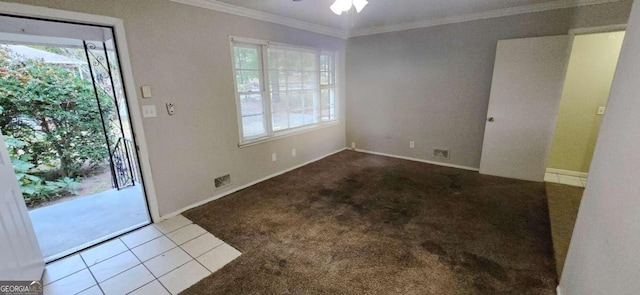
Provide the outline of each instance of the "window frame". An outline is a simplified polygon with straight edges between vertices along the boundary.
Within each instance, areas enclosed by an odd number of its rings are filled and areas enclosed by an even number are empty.
[[[262,40],[229,36],[230,48],[237,115],[239,142],[238,147],[245,147],[323,128],[332,126],[340,123],[339,100],[339,76],[337,64],[338,57],[338,53],[334,51],[288,44],[271,42]],[[268,51],[270,45],[279,49],[287,49],[310,52],[314,52],[317,69],[315,72],[317,80],[317,94],[314,100],[314,112],[317,122],[309,124],[274,131],[272,112],[272,92],[269,85],[270,77],[270,72],[268,60],[270,55]],[[259,70],[260,88],[260,92],[240,92],[238,88],[238,82],[235,55],[236,44],[240,47],[257,48],[259,59],[258,64]],[[246,95],[249,94],[261,94],[264,119],[263,124],[265,129],[265,133],[253,136],[245,136],[244,131],[241,95]],[[329,55],[333,58],[331,59],[334,78],[334,85],[328,85],[334,89],[334,105],[335,119],[323,120],[322,116],[321,95],[323,89],[326,89],[327,85],[323,86],[321,82],[321,55]]]

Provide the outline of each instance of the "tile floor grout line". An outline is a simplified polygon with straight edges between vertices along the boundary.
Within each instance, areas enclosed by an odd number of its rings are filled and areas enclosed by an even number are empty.
[[[132,249],[147,243],[144,243],[132,248],[130,247],[123,241],[123,245],[124,243],[126,248],[127,246],[128,251],[132,253],[132,255],[141,263],[133,267],[136,267],[142,265],[151,275],[155,279],[131,291],[126,293],[126,294],[130,294],[143,287],[153,282],[153,281],[157,281],[160,283],[157,278],[148,268],[141,260],[141,259],[136,256],[135,253],[133,253]],[[148,242],[155,240],[156,239],[153,239]],[[160,233],[164,236],[163,232]],[[165,251],[161,254],[166,253]],[[150,225],[153,226],[153,224]],[[161,237],[156,237],[159,238]]]
[[[209,232],[205,230],[205,233],[199,235],[182,243],[183,244],[179,244],[171,239],[171,238],[167,236],[167,238],[168,238],[177,245],[178,245],[178,247],[182,248],[181,246],[200,237],[208,233],[209,233]]]
[[[192,222],[190,223],[173,230],[166,233],[165,233],[157,227],[155,225],[157,224],[155,223],[149,224],[153,226],[164,235],[168,235],[168,234],[176,231],[192,224],[196,224]]]
[[[172,294],[161,282],[157,276],[143,263],[145,262],[141,262],[141,265],[151,274],[154,279],[154,280],[140,287],[135,289],[128,293],[126,294],[129,294],[153,282],[153,281],[157,281],[169,294]],[[154,257],[154,258],[159,256],[172,250],[176,248],[174,247],[169,250],[162,253]],[[179,247],[179,246],[163,233],[158,229],[162,234],[164,236]],[[129,251],[133,253],[136,258],[141,261],[130,249]],[[150,225],[153,226],[153,225],[154,224]],[[148,261],[152,259],[147,260]]]
[[[118,237],[118,238],[113,239],[105,243],[103,243],[96,245],[91,248],[84,250],[83,251],[78,253],[83,259],[84,262],[84,257],[82,257],[82,252],[86,252],[88,250],[94,249],[105,245],[109,242],[112,242],[116,240],[120,241],[123,245],[124,244],[127,249],[129,249],[127,245]],[[88,266],[88,265],[85,260],[85,265],[87,265],[87,269],[88,268],[95,265],[105,261],[121,254],[127,251],[127,250],[120,252],[106,258],[105,258],[98,262],[93,264],[94,265]]]
[[[97,278],[93,277],[98,285],[125,272],[141,264],[142,264],[141,260],[133,253],[129,247],[125,244],[125,246],[128,250],[110,258],[104,260],[100,262],[93,265],[92,267],[104,262],[105,262],[110,259],[114,258],[127,252],[130,252],[132,256],[136,258],[140,263],[126,269],[117,273],[114,275],[106,279],[101,282],[98,282]],[[90,268],[90,267],[87,268],[93,276],[93,274]]]
[[[83,262],[83,263],[85,266],[85,268],[83,269],[78,270],[74,272],[59,278],[44,285],[45,286],[52,284],[55,282],[59,281],[70,276],[78,273],[82,271],[83,270],[87,269],[88,271],[88,266],[87,268],[86,264],[80,255],[78,253],[78,255]],[[46,264],[45,266],[45,272],[46,270]]]
[[[102,293],[103,294],[105,294],[104,290],[102,288],[99,283],[97,279],[88,266],[88,265],[82,256],[81,256],[79,252],[78,255],[81,259],[85,265],[86,268],[85,269],[90,273],[94,280],[96,284],[95,286],[99,286],[98,287]],[[85,291],[94,286],[92,286],[90,287],[80,292],[85,292],[83,291]],[[79,292],[75,294],[79,294]]]
[[[141,265],[153,276],[153,280],[127,293],[129,294],[138,290],[156,281],[170,294],[173,294],[162,283],[159,279],[178,269],[194,261],[208,272],[208,276],[214,273],[196,259],[227,243],[222,240],[222,243],[196,257],[187,252],[182,246],[205,235],[208,233],[216,237],[205,229],[205,232],[180,244],[172,240],[168,235],[169,234],[184,228],[190,225],[200,226],[189,220],[189,223],[166,233],[163,232],[152,223],[147,226],[152,226],[161,233],[161,235],[141,244],[131,247],[122,240],[123,236],[113,239],[109,242],[117,240],[125,246],[126,250],[114,254],[105,258],[101,257],[100,261],[89,266],[86,259],[81,253],[90,249],[85,250],[76,254],[81,260],[84,266],[82,269],[66,275],[47,284],[48,285],[61,280],[85,270],[89,272],[93,279],[95,284],[74,294],[79,294],[97,286],[102,293],[105,294],[101,284],[123,273]],[[186,253],[192,259],[173,268],[160,276],[156,276],[132,250],[163,237],[167,238],[173,245],[171,248],[146,260],[147,262],[177,248]],[[100,283],[90,268],[93,267],[127,252],[131,253],[139,263],[133,266],[118,272]],[[97,248],[105,244],[106,242],[94,246],[93,248]]]
[[[195,257],[188,252],[180,245],[177,247],[179,247],[191,257],[192,257],[193,262],[194,261],[204,268],[210,274],[206,276],[212,275],[215,272],[213,272],[208,268],[201,263],[197,258],[202,256],[211,251],[212,251],[222,245],[226,243],[225,242],[221,240],[222,242],[222,244],[220,244],[196,257]],[[211,235],[215,237],[216,236],[210,233]],[[200,236],[204,236],[206,233],[202,235]],[[183,245],[187,243],[185,241],[185,243]],[[206,232],[209,233],[208,231]]]
[[[180,247],[176,245],[176,246],[169,249],[148,259],[142,262],[143,265],[144,263],[154,259],[170,251],[176,249],[174,248]],[[133,253],[136,258],[138,258],[141,262],[142,260],[134,253]]]

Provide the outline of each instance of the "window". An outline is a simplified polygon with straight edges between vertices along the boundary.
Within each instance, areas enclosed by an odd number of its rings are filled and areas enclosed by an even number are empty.
[[[241,144],[289,133],[299,128],[317,125],[337,120],[336,95],[337,91],[334,53],[290,46],[233,41],[233,49],[239,119],[241,130]]]

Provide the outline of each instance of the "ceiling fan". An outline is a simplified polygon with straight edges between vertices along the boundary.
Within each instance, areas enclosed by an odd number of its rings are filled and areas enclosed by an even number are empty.
[[[348,12],[353,7],[355,8],[357,13],[360,13],[368,3],[368,1],[366,0],[336,0],[330,7],[330,8],[336,15],[340,15],[344,12]],[[303,0],[301,0],[292,0],[295,2],[299,2]]]

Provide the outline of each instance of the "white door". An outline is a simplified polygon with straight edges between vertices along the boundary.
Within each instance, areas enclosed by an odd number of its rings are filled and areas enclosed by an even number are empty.
[[[480,166],[480,173],[497,176],[541,182],[543,180],[563,87],[570,50],[570,36],[553,36],[549,37],[503,40],[498,42],[497,50]]]
[[[44,260],[25,204],[6,148],[4,140],[0,131],[0,254],[0,281],[32,281],[41,279],[44,269]]]

